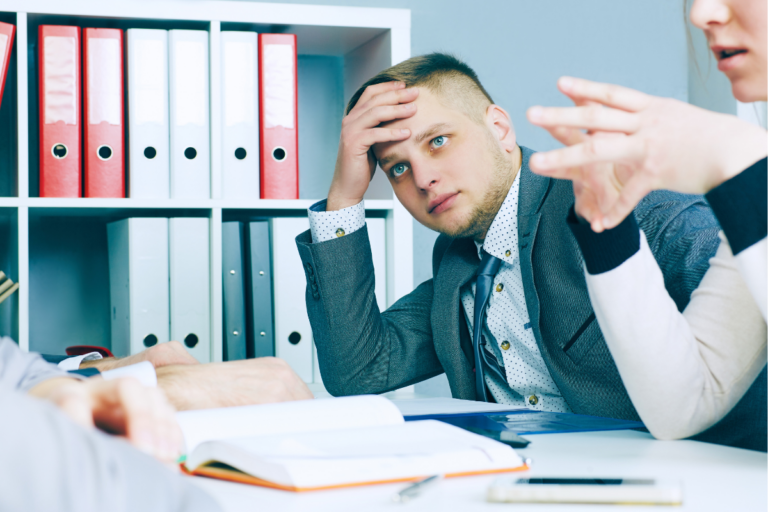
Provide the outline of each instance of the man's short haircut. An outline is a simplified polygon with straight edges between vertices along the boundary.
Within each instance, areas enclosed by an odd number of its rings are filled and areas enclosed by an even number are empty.
[[[367,87],[384,82],[399,81],[404,82],[407,87],[422,86],[435,93],[444,105],[459,110],[476,122],[482,122],[486,108],[494,102],[479,80],[475,72],[466,64],[452,55],[441,53],[433,53],[425,55],[413,57],[379,73],[360,87],[351,98],[346,109],[347,114],[353,109]]]

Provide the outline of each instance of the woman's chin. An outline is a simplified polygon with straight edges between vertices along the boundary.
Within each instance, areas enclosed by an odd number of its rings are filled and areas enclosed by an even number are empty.
[[[761,80],[753,77],[741,77],[732,81],[732,91],[735,98],[742,103],[750,103],[758,101],[766,101],[768,98],[768,92],[766,89],[768,81],[764,75]]]

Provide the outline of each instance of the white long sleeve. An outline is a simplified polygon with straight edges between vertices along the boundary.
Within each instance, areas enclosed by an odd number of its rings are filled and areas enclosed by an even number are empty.
[[[614,269],[594,276],[585,271],[590,297],[601,329],[634,405],[643,421],[654,436],[661,439],[685,438],[703,431],[724,417],[746,392],[766,363],[766,323],[740,273],[725,237],[710,266],[683,313],[679,312],[664,286],[663,276],[641,231],[640,250]]]

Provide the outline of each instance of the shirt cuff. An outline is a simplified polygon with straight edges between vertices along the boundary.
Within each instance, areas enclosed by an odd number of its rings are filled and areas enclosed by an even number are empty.
[[[733,254],[737,255],[744,250],[765,238],[768,232],[768,201],[766,191],[768,187],[768,159],[764,158],[742,172],[711,190],[705,196],[726,236],[731,247]]]
[[[126,377],[133,377],[146,387],[157,387],[157,379],[156,372],[153,365],[148,361],[144,361],[139,363],[101,372],[102,377],[106,380],[111,380]]]
[[[334,239],[351,234],[360,229],[365,225],[365,212],[364,201],[352,206],[337,211],[325,212],[327,200],[323,200],[311,206],[308,210],[308,216],[313,243],[319,243]]]
[[[619,225],[612,229],[606,230],[600,233],[595,233],[588,224],[579,223],[573,205],[569,211],[567,222],[581,250],[588,273],[594,275],[604,273],[616,268],[640,250],[640,231],[633,214],[628,215]]]
[[[84,361],[97,360],[102,359],[102,355],[97,352],[92,352],[83,355],[71,357],[63,360],[58,363],[58,367],[63,370],[68,371],[75,370],[79,369],[80,364]]]

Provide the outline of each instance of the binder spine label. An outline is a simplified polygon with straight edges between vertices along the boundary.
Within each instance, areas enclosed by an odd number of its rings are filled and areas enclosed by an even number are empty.
[[[282,127],[290,129],[294,129],[294,118],[295,98],[294,85],[295,81],[294,74],[294,49],[292,45],[280,44],[266,44],[264,48],[264,69],[263,84],[265,96],[265,122],[266,128]]]
[[[45,106],[44,116],[45,124],[54,124],[58,122],[73,125],[77,124],[77,51],[78,53],[77,42],[74,37],[46,36],[44,44],[44,66],[45,74],[43,82],[44,86]]]
[[[116,39],[98,38],[89,38],[88,63],[89,68],[88,79],[88,94],[89,124],[96,125],[105,122],[117,126],[121,125],[122,110],[121,105],[122,100],[121,73],[121,54],[120,41]]]

